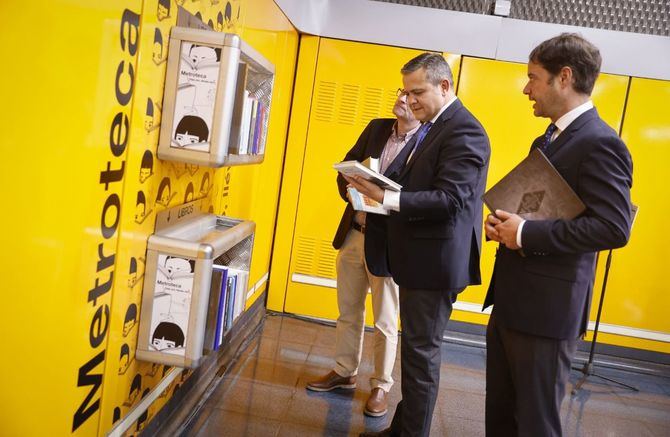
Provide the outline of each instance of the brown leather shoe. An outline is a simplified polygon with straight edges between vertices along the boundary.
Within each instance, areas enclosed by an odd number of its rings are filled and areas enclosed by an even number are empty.
[[[381,431],[375,432],[370,431],[364,432],[359,434],[359,437],[390,437],[393,435],[390,427]]]
[[[374,417],[378,417],[386,415],[388,409],[387,394],[382,388],[376,387],[372,391],[366,403],[364,410],[364,414],[368,416]]]
[[[330,391],[338,388],[343,389],[354,389],[356,386],[356,376],[346,377],[341,376],[334,371],[330,371],[328,374],[317,380],[308,383],[306,388],[313,391],[322,392]]]

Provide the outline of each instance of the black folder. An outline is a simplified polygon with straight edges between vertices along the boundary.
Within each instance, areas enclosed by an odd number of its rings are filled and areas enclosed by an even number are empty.
[[[538,149],[534,149],[531,153],[483,195],[483,201],[492,213],[498,209],[517,214],[526,220],[563,219],[568,220],[578,216],[587,208],[542,152]]]

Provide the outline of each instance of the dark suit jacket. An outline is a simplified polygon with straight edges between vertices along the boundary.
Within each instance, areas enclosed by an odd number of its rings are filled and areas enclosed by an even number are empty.
[[[364,244],[365,257],[368,269],[374,276],[391,276],[388,269],[386,235],[386,217],[375,214],[367,214],[366,219],[366,228]],[[345,155],[344,160],[356,160],[360,162],[370,157],[379,158],[391,133],[396,119],[373,119],[368,124],[351,150]],[[342,217],[333,241],[333,248],[339,249],[351,227],[355,212],[348,202]],[[340,195],[347,202],[347,183],[338,172],[337,182]]]
[[[632,160],[627,148],[615,132],[598,115],[593,108],[576,119],[549,146],[546,155],[562,176],[586,205],[586,212],[572,220],[547,220],[527,221],[522,230],[521,241],[525,258],[501,245],[497,252],[493,275],[483,307],[495,304],[496,322],[509,328],[535,335],[559,339],[574,339],[586,331],[593,283],[596,251],[624,246],[628,240],[631,223],[630,204],[630,190],[632,183]],[[542,136],[534,141],[532,147],[539,147]]]
[[[388,222],[388,237],[390,270],[395,281],[402,287],[413,289],[442,290],[463,288],[468,285],[481,283],[479,267],[482,225],[482,196],[484,192],[490,154],[489,141],[482,126],[458,99],[441,114],[396,180],[403,186],[400,197],[400,211],[391,213]]]

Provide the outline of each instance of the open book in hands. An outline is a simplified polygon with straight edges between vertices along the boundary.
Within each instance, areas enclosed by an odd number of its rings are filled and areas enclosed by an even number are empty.
[[[347,189],[350,201],[354,210],[359,211],[384,215],[388,215],[390,214],[389,210],[384,209],[382,205],[378,202],[366,196],[358,191],[352,187],[348,187]]]
[[[363,163],[353,160],[351,161],[345,161],[332,165],[336,170],[344,175],[353,177],[354,176],[360,176],[369,181],[374,183],[384,189],[395,191],[400,191],[402,187],[401,185],[388,178],[376,171],[370,168]]]

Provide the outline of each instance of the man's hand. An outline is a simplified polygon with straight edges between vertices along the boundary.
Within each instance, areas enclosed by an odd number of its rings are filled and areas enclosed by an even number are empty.
[[[497,225],[503,222],[494,215],[490,213],[486,218],[484,225],[485,233],[489,240],[495,241],[500,243],[501,241],[500,237],[497,230],[495,228],[496,224]]]
[[[350,177],[345,175],[343,175],[346,181],[354,188],[361,193],[379,203],[383,203],[384,194],[384,190],[380,187],[374,183],[370,182],[359,176]]]
[[[501,210],[495,210],[495,216],[499,219],[500,223],[496,224],[494,228],[498,235],[499,241],[509,249],[514,250],[520,249],[516,242],[517,230],[523,219],[518,215]]]

